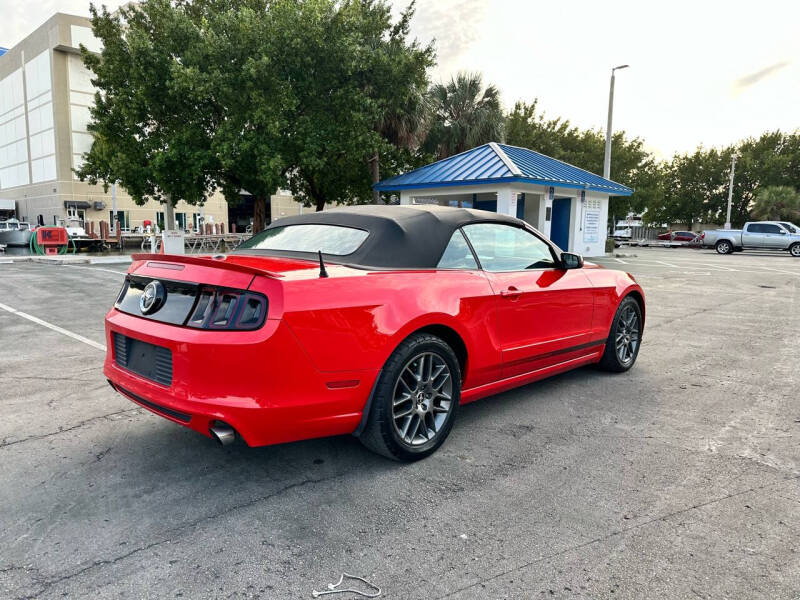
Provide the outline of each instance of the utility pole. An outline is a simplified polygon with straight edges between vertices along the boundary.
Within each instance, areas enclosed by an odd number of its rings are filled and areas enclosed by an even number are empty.
[[[607,125],[606,134],[603,175],[604,179],[610,179],[611,151],[612,129],[613,105],[614,96],[615,74],[616,70],[628,68],[630,65],[624,64],[613,68],[610,81]]]
[[[615,78],[615,71],[619,69],[624,69],[630,66],[626,64],[612,68],[609,91],[608,114],[606,134],[603,170],[603,177],[610,180],[611,154],[612,128],[613,106]],[[616,227],[616,215],[612,213],[612,234]]]
[[[735,167],[737,156],[735,152],[732,157],[732,163],[730,175],[729,187],[729,191],[727,205],[727,210],[726,221],[724,227],[727,230],[731,229],[731,214],[732,198],[734,181]]]

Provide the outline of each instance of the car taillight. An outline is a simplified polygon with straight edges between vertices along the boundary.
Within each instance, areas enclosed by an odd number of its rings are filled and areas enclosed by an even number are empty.
[[[259,328],[263,324],[267,310],[267,301],[264,296],[249,292],[211,288],[202,288],[194,309],[186,323],[187,326],[204,329],[231,330],[250,330]]]

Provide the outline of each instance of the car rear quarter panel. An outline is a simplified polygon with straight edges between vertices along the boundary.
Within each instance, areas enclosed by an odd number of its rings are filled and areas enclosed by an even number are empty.
[[[465,343],[469,356],[464,375],[464,387],[479,385],[498,377],[500,365],[499,343],[494,338],[494,296],[485,275],[477,271],[413,271],[371,272],[364,271],[344,276],[283,281],[283,317],[319,371],[364,370],[380,369],[400,342],[413,332],[430,325],[444,325],[455,331]]]

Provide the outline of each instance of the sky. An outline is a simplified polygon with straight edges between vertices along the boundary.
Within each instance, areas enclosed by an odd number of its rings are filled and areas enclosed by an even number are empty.
[[[418,0],[411,33],[422,42],[436,41],[438,64],[431,74],[434,81],[445,81],[459,71],[481,71],[485,82],[497,85],[507,110],[518,100],[531,101],[536,98],[547,116],[568,118],[574,125],[605,129],[610,71],[614,65],[630,64],[616,76],[613,130],[625,130],[630,136],[639,136],[660,159],[678,152],[690,152],[699,146],[721,146],[774,129],[793,131],[800,127],[800,0],[674,0],[662,2],[634,0]],[[88,0],[0,0],[0,46],[11,47],[56,12],[88,15]],[[116,8],[123,0],[105,0],[108,8]],[[404,0],[393,0],[397,12],[408,3]]]

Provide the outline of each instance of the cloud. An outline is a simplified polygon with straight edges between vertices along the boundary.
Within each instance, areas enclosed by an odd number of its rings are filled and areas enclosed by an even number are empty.
[[[30,34],[48,19],[58,12],[88,17],[90,0],[0,0],[0,13],[3,19],[3,30],[0,34],[0,46],[11,48]],[[94,0],[95,6],[107,5],[110,11],[117,8],[126,0]]]
[[[484,0],[426,0],[418,2],[416,13],[412,23],[412,33],[425,43],[435,38],[439,75],[452,73],[460,63],[460,59],[479,39],[485,23],[488,3]]]
[[[789,65],[790,61],[782,60],[753,73],[747,75],[740,78],[734,82],[734,91],[739,92],[743,91],[747,88],[752,86],[780,70]]]

